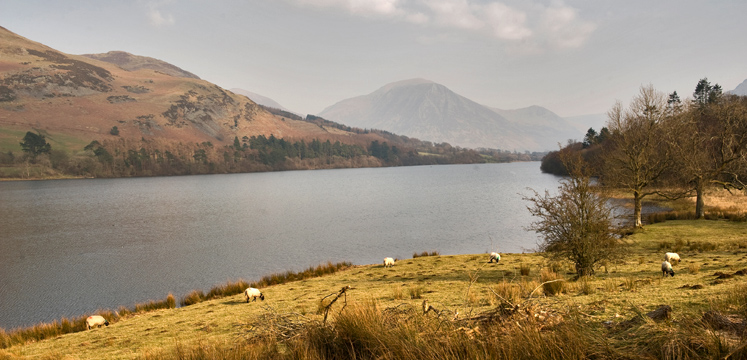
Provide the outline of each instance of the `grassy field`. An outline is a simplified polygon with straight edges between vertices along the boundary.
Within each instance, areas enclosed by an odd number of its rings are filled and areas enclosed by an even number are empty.
[[[240,294],[173,309],[165,309],[129,316],[104,328],[70,334],[0,350],[0,359],[31,358],[54,359],[144,358],[343,358],[351,355],[363,358],[582,358],[698,358],[715,353],[714,358],[747,356],[744,334],[737,331],[712,331],[699,321],[708,310],[731,316],[741,325],[747,309],[747,227],[744,223],[721,221],[670,221],[647,226],[624,240],[628,255],[599,268],[593,278],[574,279],[571,264],[551,262],[540,254],[503,254],[499,263],[487,263],[488,254],[427,256],[398,260],[392,269],[379,264],[355,266],[334,274],[262,288],[267,300],[246,303]],[[352,286],[330,308],[330,320],[324,325],[318,311],[321,298],[338,293],[343,286]],[[683,260],[675,266],[676,276],[663,278],[660,268],[664,252],[677,251]],[[672,306],[671,318],[661,323],[644,320],[628,323],[662,305]],[[425,299],[436,311],[422,313],[422,304]],[[329,350],[341,339],[347,339],[338,350]],[[564,280],[541,286],[541,282],[557,278]],[[544,348],[543,353],[531,353],[534,347]],[[314,344],[326,348],[321,353]],[[334,296],[324,299],[327,305]]]

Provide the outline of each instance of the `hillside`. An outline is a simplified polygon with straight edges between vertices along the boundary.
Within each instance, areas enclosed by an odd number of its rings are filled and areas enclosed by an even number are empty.
[[[334,274],[262,288],[266,300],[246,303],[240,294],[176,308],[131,315],[107,327],[69,334],[0,350],[0,357],[19,358],[222,358],[240,354],[245,358],[308,358],[333,346],[337,339],[352,344],[357,358],[388,358],[383,355],[403,351],[432,354],[424,358],[509,358],[513,359],[568,358],[569,352],[581,352],[573,358],[630,359],[660,358],[669,351],[691,354],[692,358],[723,358],[731,352],[734,358],[745,358],[745,339],[738,334],[744,330],[746,298],[744,276],[747,271],[747,250],[743,224],[720,221],[672,221],[651,225],[626,239],[628,256],[600,268],[596,276],[574,281],[572,264],[550,262],[540,254],[504,254],[498,264],[487,263],[488,254],[430,256],[398,260],[391,269],[380,264],[357,266]],[[660,266],[664,251],[677,250],[683,261],[675,266],[676,277],[662,277]],[[322,325],[323,316],[317,312],[320,299],[330,301],[343,286],[353,287],[331,307],[327,326]],[[667,321],[653,320],[644,316],[664,305],[672,307]],[[564,285],[544,288],[540,284],[553,269]],[[708,315],[723,314],[733,327],[709,321]],[[424,299],[435,309],[423,315]],[[359,356],[370,351],[380,356]],[[351,354],[335,358],[353,358]],[[550,289],[560,290],[554,296]]]
[[[539,144],[543,144],[549,147],[545,149],[556,149],[558,143],[565,144],[569,138],[577,140],[581,139],[582,135],[574,125],[559,116],[553,112],[541,106],[532,106],[513,110],[505,110],[494,108],[490,108],[505,118],[524,129],[526,136],[532,138]]]
[[[313,124],[274,116],[250,100],[200,79],[168,75],[164,71],[135,66],[128,70],[118,65],[81,56],[65,54],[0,28],[0,135],[0,141],[4,134],[17,133],[34,130],[41,131],[55,138],[68,138],[80,139],[70,143],[87,144],[93,140],[120,139],[152,139],[165,142],[231,144],[235,137],[270,136],[299,139],[344,140],[355,137],[340,131],[330,132]],[[125,63],[135,64],[135,60],[148,58],[124,55]],[[115,125],[119,131],[116,137],[109,133]],[[6,141],[17,144],[20,139],[14,138]],[[358,142],[367,142],[361,138]]]
[[[325,118],[348,125],[363,128],[375,128],[434,142],[447,142],[452,145],[471,148],[487,148],[526,151],[543,151],[557,148],[557,142],[564,142],[569,138],[580,138],[583,134],[577,134],[574,129],[561,118],[546,109],[537,106],[524,109],[507,111],[488,108],[453,92],[445,86],[423,79],[412,79],[388,84],[372,93],[341,101],[323,110],[319,115]]]
[[[123,51],[111,51],[103,54],[84,54],[81,56],[114,64],[128,71],[136,71],[142,69],[147,69],[152,70],[172,76],[199,79],[197,75],[184,70],[176,66],[154,58],[134,55]]]
[[[274,100],[265,96],[257,94],[253,92],[246,90],[238,88],[233,88],[229,90],[237,94],[246,96],[257,104],[272,108],[279,109],[285,111],[291,111],[284,107]]]

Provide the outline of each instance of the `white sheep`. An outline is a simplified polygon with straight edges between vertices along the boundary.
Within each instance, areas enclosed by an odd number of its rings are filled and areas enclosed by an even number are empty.
[[[680,261],[680,256],[676,253],[669,253],[669,252],[665,254],[664,260],[671,263],[671,264],[678,264]]]
[[[491,252],[489,260],[489,262],[493,262],[494,259],[496,263],[500,261],[501,255],[496,252]]]
[[[92,315],[94,316],[89,316],[86,320],[86,325],[89,330],[94,327],[99,327],[99,328],[103,325],[108,326],[109,322],[103,317],[99,315]]]
[[[264,296],[260,290],[252,287],[249,288],[248,288],[244,291],[244,295],[246,299],[247,304],[251,298],[253,300],[251,301],[256,301],[256,298],[260,298],[260,300],[264,301]]]
[[[669,262],[665,260],[662,264],[661,267],[663,274],[664,277],[668,276],[666,275],[668,274],[672,276],[673,277],[674,276],[674,272],[672,268],[672,266]]]
[[[394,259],[390,257],[386,257],[384,260],[384,267],[390,267],[394,266],[395,261]]]

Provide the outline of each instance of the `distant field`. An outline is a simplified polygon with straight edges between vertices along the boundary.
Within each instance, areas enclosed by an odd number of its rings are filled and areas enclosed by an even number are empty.
[[[82,151],[85,146],[89,144],[91,140],[82,139],[77,137],[56,132],[49,132],[45,130],[38,131],[35,129],[30,129],[24,130],[4,127],[0,127],[0,152],[6,152],[11,151],[19,156],[22,152],[20,144],[27,131],[38,132],[45,136],[47,142],[51,144],[52,149],[57,149],[64,150],[70,153]]]
[[[417,315],[424,298],[443,314],[442,320],[467,318],[488,312],[503,304],[497,294],[514,304],[531,305],[533,311],[557,314],[568,321],[573,318],[589,327],[588,331],[618,347],[621,355],[627,351],[649,351],[646,344],[653,331],[679,336],[689,330],[681,328],[711,309],[743,316],[747,313],[744,297],[747,267],[747,225],[738,222],[702,221],[671,221],[647,226],[626,239],[626,256],[600,267],[593,278],[574,280],[572,263],[552,263],[540,254],[503,254],[499,263],[487,263],[488,254],[430,256],[398,260],[393,268],[385,268],[380,264],[357,266],[332,275],[263,288],[267,301],[246,304],[241,294],[175,309],[160,310],[127,318],[108,327],[63,336],[0,351],[0,358],[24,357],[93,359],[104,358],[178,358],[179,350],[210,347],[231,348],[247,339],[272,331],[278,331],[284,317],[291,317],[299,323],[322,320],[317,310],[320,299],[348,285],[354,287],[331,308],[331,322],[338,317],[343,306],[354,313],[374,302],[377,309],[411,309]],[[627,333],[606,332],[602,323],[617,324],[653,310],[664,304],[672,307],[672,322],[652,328],[645,323]],[[543,275],[553,270],[563,279],[561,292],[556,295],[545,294],[540,284]],[[675,277],[663,277],[660,268],[664,252],[677,251],[683,260],[675,265]],[[724,346],[733,346],[734,339],[724,335]],[[533,290],[532,301],[527,300]]]

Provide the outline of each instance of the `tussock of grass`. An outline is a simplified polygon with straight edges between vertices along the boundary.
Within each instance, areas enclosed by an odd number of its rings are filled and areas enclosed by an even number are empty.
[[[540,280],[543,284],[542,286],[544,291],[546,295],[558,295],[562,293],[564,288],[564,281],[563,277],[556,273],[545,269],[542,269],[540,276]]]
[[[519,269],[522,276],[528,276],[530,275],[531,267],[527,264],[521,264]]]
[[[437,251],[433,251],[429,252],[428,251],[424,251],[420,253],[414,252],[412,258],[424,257],[429,256],[439,256],[441,252]]]

